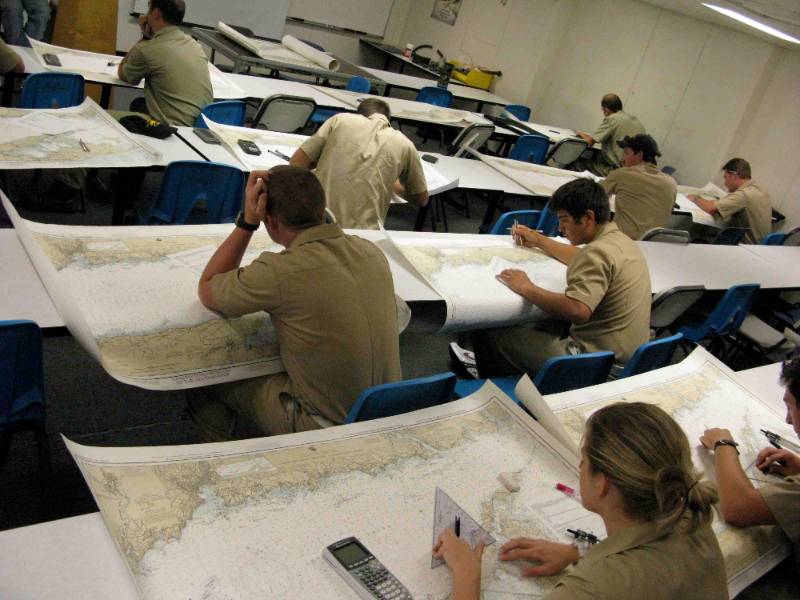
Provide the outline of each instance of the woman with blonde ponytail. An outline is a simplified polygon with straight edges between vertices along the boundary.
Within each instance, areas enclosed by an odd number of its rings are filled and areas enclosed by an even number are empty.
[[[711,527],[712,509],[719,496],[710,483],[700,481],[691,461],[691,451],[685,434],[670,416],[657,406],[643,403],[615,403],[599,410],[587,420],[580,467],[580,491],[583,507],[603,517],[608,537],[583,553],[577,546],[524,538],[510,540],[500,549],[500,560],[523,560],[522,576],[554,575],[575,564],[541,600],[593,599],[715,600],[728,598],[726,574],[721,552]],[[482,545],[473,550],[449,529],[442,534],[434,549],[434,555],[444,558],[453,571],[453,600],[477,600],[480,595],[480,567]]]

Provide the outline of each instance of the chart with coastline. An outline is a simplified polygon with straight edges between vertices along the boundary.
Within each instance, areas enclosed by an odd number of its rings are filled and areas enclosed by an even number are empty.
[[[445,299],[447,306],[447,318],[442,331],[454,331],[474,328],[478,322],[488,326],[502,326],[516,324],[543,316],[542,311],[498,281],[495,276],[505,269],[518,269],[524,271],[534,283],[550,291],[563,293],[566,287],[566,266],[538,250],[516,246],[509,236],[475,235],[442,235],[434,238],[409,232],[390,231],[386,234],[420,276]]]
[[[740,460],[755,487],[777,482],[779,478],[763,474],[754,466],[757,452],[769,444],[759,429],[767,429],[794,440],[793,431],[770,408],[738,381],[734,372],[703,349],[699,348],[680,363],[643,376],[625,379],[573,392],[547,396],[545,401],[563,427],[566,437],[579,445],[587,418],[598,409],[615,402],[645,402],[659,406],[672,416],[685,432],[693,449],[693,459],[697,468],[714,481],[713,455],[699,444],[699,438],[707,427],[723,427],[730,430],[734,439],[739,443]],[[777,526],[740,529],[729,526],[717,517],[713,525],[725,558],[731,594],[737,593],[790,553],[788,540]],[[518,387],[517,394],[527,394]]]
[[[567,541],[566,527],[578,527],[605,535],[601,519],[582,508],[579,501],[554,489],[557,480],[577,488],[578,469],[562,456],[559,444],[492,385],[469,398],[397,417],[295,435],[192,446],[155,448],[96,448],[67,443],[93,493],[108,528],[143,598],[349,598],[347,586],[320,556],[325,545],[355,534],[419,599],[443,600],[450,595],[450,569],[431,569],[431,532],[436,487],[440,487],[498,541],[484,550],[483,598],[489,599],[538,597],[554,585],[556,578],[520,578],[521,564],[498,561],[499,547],[508,539],[524,535]],[[511,493],[496,477],[501,473],[516,473],[521,491]]]

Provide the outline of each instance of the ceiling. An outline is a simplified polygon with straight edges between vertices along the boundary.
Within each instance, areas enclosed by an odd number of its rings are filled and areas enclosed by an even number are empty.
[[[703,0],[709,3],[733,10],[795,37],[800,39],[800,0]],[[703,6],[699,0],[641,0],[645,3],[676,12],[721,26],[743,32],[778,45],[800,51],[800,45],[784,41],[745,25]]]

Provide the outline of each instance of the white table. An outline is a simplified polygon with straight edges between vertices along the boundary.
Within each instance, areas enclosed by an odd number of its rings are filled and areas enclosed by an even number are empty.
[[[42,329],[64,327],[65,323],[57,311],[22,245],[18,239],[14,229],[0,229],[0,281],[5,282],[0,288],[0,320],[26,319],[36,321]],[[0,597],[4,597],[1,592]]]
[[[242,74],[228,74],[229,78],[245,92],[248,98],[261,99],[277,94],[284,94],[297,96],[310,97],[320,106],[345,110],[352,110],[349,104],[344,103],[321,91],[317,87],[306,83]]]
[[[756,395],[775,412],[782,417],[785,417],[786,410],[786,406],[783,401],[784,389],[779,382],[780,369],[782,363],[775,363],[737,372],[736,375],[748,389]]]

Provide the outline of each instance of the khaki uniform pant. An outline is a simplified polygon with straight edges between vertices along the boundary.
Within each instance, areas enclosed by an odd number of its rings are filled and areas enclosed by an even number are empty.
[[[238,417],[243,416],[250,419],[257,424],[266,435],[275,435],[320,429],[321,427],[314,418],[310,416],[290,394],[291,383],[286,372],[230,383],[194,389],[187,391],[187,406],[189,414],[199,427],[203,436],[206,441],[226,441],[232,439]]]
[[[558,356],[577,354],[582,351],[577,343],[565,334],[566,323],[548,319],[534,324],[475,331],[472,335],[472,339],[478,371],[482,378],[528,374],[532,379],[548,359]]]

